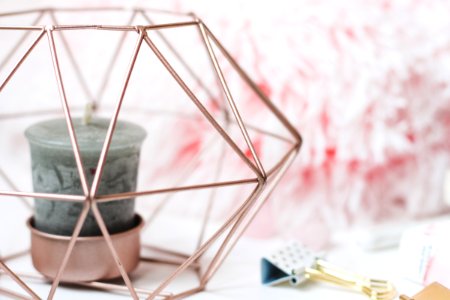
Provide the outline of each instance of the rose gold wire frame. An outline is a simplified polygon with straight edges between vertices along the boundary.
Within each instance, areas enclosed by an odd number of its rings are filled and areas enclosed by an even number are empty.
[[[2,68],[12,59],[13,55],[25,42],[31,31],[40,31],[37,37],[27,49],[0,86],[0,93],[36,46],[46,35],[48,42],[54,71],[68,130],[84,195],[68,195],[19,191],[10,177],[0,168],[0,173],[13,191],[0,191],[0,195],[23,199],[30,198],[41,198],[63,201],[83,202],[84,205],[57,274],[52,283],[47,299],[53,299],[68,261],[89,211],[92,211],[124,282],[125,286],[102,282],[79,282],[74,285],[119,293],[128,292],[133,299],[139,299],[139,294],[147,299],[180,299],[204,290],[206,286],[269,197],[299,151],[302,143],[302,138],[295,128],[282,113],[258,87],[199,18],[192,13],[186,14],[139,7],[132,8],[112,7],[93,7],[89,8],[45,8],[6,13],[0,13],[0,17],[38,13],[31,26],[0,26],[0,30],[24,31],[23,35],[1,63]],[[221,167],[220,161],[215,171],[215,182],[195,185],[179,186],[184,180],[177,181],[177,186],[164,189],[106,195],[97,195],[97,191],[103,171],[106,158],[122,105],[139,52],[144,44],[148,47],[206,119],[223,139],[223,145],[228,144],[245,165],[255,174],[254,178],[217,182]],[[141,246],[169,255],[173,259],[165,259],[142,257],[140,261],[176,265],[179,266],[153,290],[134,287],[117,254],[102,216],[98,208],[98,203],[106,202],[157,194],[169,194],[163,201],[167,202],[174,193],[197,189],[211,189],[210,197],[207,203],[195,252],[191,254],[180,253],[147,245]],[[71,112],[74,108],[69,107],[54,38],[52,32],[68,30],[103,30],[124,32],[115,49],[114,53],[95,98],[86,81],[67,41],[62,40],[78,79],[88,99],[98,106],[108,82],[108,73],[111,73],[125,40],[125,32],[136,32],[136,44],[124,80],[120,95],[111,120],[94,177],[93,184],[89,187],[83,169],[83,165],[72,121]],[[197,27],[219,86],[222,90],[226,104],[218,105],[226,117],[226,126],[238,126],[251,155],[251,160],[246,156],[227,132],[216,120],[188,86],[148,35],[146,31],[170,28],[179,28],[188,26]],[[242,119],[219,62],[213,45],[217,48],[244,81],[288,131],[291,137],[285,137],[251,125]],[[253,189],[251,193],[214,234],[205,241],[203,240],[217,188],[237,185],[252,185]],[[59,25],[57,18],[57,12],[69,12],[78,13],[88,11],[121,11],[132,12],[127,24],[122,26],[102,25]],[[265,169],[249,135],[249,130],[289,143],[291,147],[277,163],[269,170]],[[6,266],[6,262],[30,252],[23,251],[0,259],[0,274],[7,274],[33,299],[41,299],[21,278],[48,281],[40,275],[15,273]],[[164,290],[180,274],[190,267],[197,273],[199,280],[198,286],[176,294]],[[162,40],[191,76],[211,95],[210,91],[200,78],[160,31],[156,31]],[[189,21],[159,24],[153,22],[147,13],[159,13],[187,17]],[[199,259],[224,235],[224,238],[212,259],[203,270]],[[0,115],[0,120],[37,114],[55,113],[42,111],[40,112],[20,112],[9,115]],[[49,26],[40,26],[36,25],[46,13],[56,23]],[[0,294],[21,299],[30,299],[14,292],[0,288]],[[131,25],[135,17],[140,14],[150,24],[142,26]],[[153,216],[161,213],[163,205]]]

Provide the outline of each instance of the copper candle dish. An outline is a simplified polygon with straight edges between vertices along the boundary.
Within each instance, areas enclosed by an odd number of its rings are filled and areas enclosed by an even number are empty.
[[[112,279],[120,277],[120,273],[109,250],[102,235],[98,236],[79,237],[73,249],[72,254],[66,266],[66,270],[61,277],[61,282],[81,282]],[[33,220],[31,217],[27,224],[31,232],[31,255],[34,267],[42,274],[51,279],[55,278],[69,244],[71,237],[45,233],[35,229],[33,225]],[[140,259],[140,232],[144,224],[142,218],[138,215],[135,216],[135,226],[129,230],[111,235],[111,241],[116,250],[126,272],[129,273],[137,267]]]

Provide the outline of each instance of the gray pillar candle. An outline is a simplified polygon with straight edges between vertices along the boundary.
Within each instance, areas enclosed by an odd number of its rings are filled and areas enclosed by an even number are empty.
[[[32,164],[33,187],[35,192],[82,195],[83,191],[70,140],[65,119],[54,119],[34,124],[27,129],[25,133],[30,145]],[[141,127],[130,122],[118,121],[106,159],[103,173],[98,190],[98,195],[112,194],[135,191],[137,182],[138,165],[141,145],[146,135],[146,131]],[[37,229],[48,233],[62,235],[71,235],[82,209],[83,203],[55,201],[44,199],[35,199],[35,206],[34,225]],[[98,118],[94,118],[89,124],[83,124],[81,119],[73,119],[74,127],[87,180],[90,186],[92,182],[109,125],[110,120]],[[115,233],[127,230],[134,226],[134,199],[126,199],[98,204],[100,211],[110,233]],[[91,236],[102,234],[93,215],[90,211],[81,232],[81,236]]]

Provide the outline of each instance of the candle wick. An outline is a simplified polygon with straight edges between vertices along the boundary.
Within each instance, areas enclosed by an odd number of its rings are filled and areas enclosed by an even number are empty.
[[[92,119],[92,117],[94,109],[94,102],[88,102],[85,107],[83,119],[82,121],[83,125],[87,125],[91,123]]]

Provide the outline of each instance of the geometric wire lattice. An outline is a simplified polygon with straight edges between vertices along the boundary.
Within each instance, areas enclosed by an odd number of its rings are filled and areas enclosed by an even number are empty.
[[[0,25],[0,33],[16,34],[0,59],[0,94],[17,95],[30,83],[29,74],[23,78],[17,75],[39,48],[38,63],[51,64],[53,78],[46,78],[45,82],[55,81],[59,97],[59,107],[46,108],[38,101],[24,105],[15,104],[0,111],[0,122],[40,118],[62,114],[65,118],[84,195],[70,195],[55,193],[37,193],[28,191],[30,185],[17,183],[18,175],[0,165],[0,177],[6,185],[0,189],[0,195],[19,199],[32,211],[30,199],[43,198],[58,201],[82,202],[84,206],[57,274],[46,297],[52,299],[60,284],[60,280],[88,213],[92,211],[123,279],[124,285],[108,282],[79,282],[74,284],[114,292],[128,292],[132,298],[161,299],[183,298],[203,290],[221,265],[267,199],[299,151],[301,144],[301,136],[281,112],[252,80],[202,21],[192,13],[183,14],[144,8],[97,7],[93,8],[48,8],[0,14],[8,25]],[[178,194],[208,191],[197,198],[206,200],[199,206],[202,213],[197,218],[200,223],[192,251],[188,254],[168,248],[153,245],[151,238],[145,240],[142,247],[161,254],[155,258],[141,257],[142,264],[151,263],[174,265],[173,269],[150,289],[145,281],[138,287],[125,271],[115,249],[97,204],[124,199],[162,196],[161,202],[146,208],[146,232],[172,199]],[[173,115],[176,122],[154,123],[149,130],[159,131],[168,147],[175,144],[182,148],[182,152],[160,151],[161,140],[155,141],[157,151],[148,155],[151,162],[178,159],[177,153],[191,153],[183,162],[184,171],[167,172],[167,184],[156,188],[145,180],[136,192],[102,195],[97,194],[98,188],[119,114],[121,118],[137,119],[144,126],[161,116]],[[109,116],[110,122],[92,184],[87,181],[73,123],[73,117],[81,113],[85,103],[91,103],[96,114]],[[27,280],[46,279],[38,275],[12,271],[6,264],[18,257],[30,254],[27,250],[0,257],[0,270],[18,283],[23,288],[20,293],[0,287],[0,293],[15,298],[39,298],[36,291],[30,288]],[[196,273],[197,283],[176,292],[168,292],[168,286],[188,269]],[[217,206],[231,212],[216,228],[211,228],[213,209]],[[95,47],[85,52],[86,57],[103,47],[96,59],[81,61],[77,55],[91,44],[100,41]],[[196,136],[200,132],[206,141],[180,145],[179,138]],[[237,188],[234,193],[238,199],[227,205],[219,205],[230,195],[222,191],[228,188]],[[112,14],[104,23],[95,20],[80,24],[89,15]],[[31,20],[31,25],[19,26],[9,20],[16,17]],[[172,131],[183,129],[191,121],[198,125],[175,136]],[[161,94],[183,100],[175,104],[169,100],[157,101]],[[35,64],[31,70],[38,73],[35,78],[45,77],[44,69]],[[115,34],[113,39],[96,39],[97,32]],[[16,78],[19,89],[7,94],[7,89]],[[132,92],[134,82],[143,82],[144,86]],[[116,26],[119,14],[124,16],[123,25]],[[61,21],[68,16],[75,16],[76,22]],[[148,164],[146,153],[152,151],[143,149],[142,159]],[[178,46],[178,42],[188,40],[194,44]],[[275,151],[274,143],[281,143],[283,147]],[[204,171],[198,176],[193,174],[202,167]],[[164,83],[158,82],[162,77],[171,79]],[[246,178],[234,178],[238,174],[247,174]],[[103,55],[106,62],[104,68],[100,67]],[[241,193],[243,186],[248,187],[248,193]],[[212,253],[209,260],[205,259],[207,251]],[[47,53],[51,59],[46,63],[44,57]],[[107,102],[107,98],[115,100],[110,106]],[[154,92],[159,92],[159,96],[149,96]],[[71,93],[76,90],[77,95],[71,98]],[[122,82],[118,87],[111,82]],[[182,93],[174,97],[175,90]],[[47,90],[43,96],[51,97]],[[250,104],[246,103],[246,98],[251,98]],[[173,170],[181,165],[171,165]],[[37,91],[32,97],[40,97]],[[210,150],[216,154],[204,154]],[[197,158],[204,155],[201,163]],[[152,110],[146,108],[155,104]],[[70,34],[77,35],[71,40]],[[147,72],[156,72],[154,76]],[[263,149],[270,149],[263,154]]]

